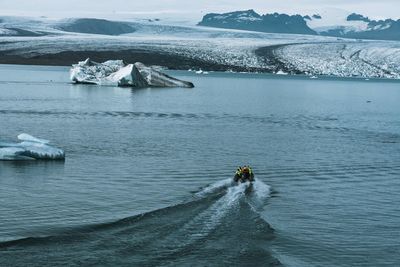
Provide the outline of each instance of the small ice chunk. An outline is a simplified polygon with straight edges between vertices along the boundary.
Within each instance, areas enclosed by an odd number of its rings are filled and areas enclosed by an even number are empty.
[[[26,149],[25,150],[21,155],[34,158],[34,159],[51,160],[60,160],[65,159],[65,154],[63,150],[55,147],[50,146],[46,144],[33,142],[25,141],[20,144],[22,148]]]
[[[287,75],[289,74],[281,70],[280,70],[275,73],[278,75]]]
[[[25,152],[25,149],[17,147],[3,147],[1,148],[0,149],[0,160],[34,160],[34,158],[28,157],[21,154]]]
[[[46,144],[50,143],[50,141],[43,139],[36,138],[28,134],[24,133],[23,133],[19,135],[18,134],[17,138],[22,141],[27,141],[39,143]]]
[[[0,160],[31,160],[35,159],[48,160],[65,160],[65,152],[61,149],[48,145],[50,141],[34,137],[28,134],[20,134],[17,138],[23,142],[17,143],[0,143]]]

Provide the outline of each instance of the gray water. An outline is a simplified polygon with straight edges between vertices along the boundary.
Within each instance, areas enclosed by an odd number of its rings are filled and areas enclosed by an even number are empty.
[[[18,134],[23,132],[46,139],[66,151],[66,162],[0,162],[0,266],[108,265],[115,266],[400,266],[400,86],[399,82],[326,79],[311,80],[306,77],[288,77],[263,75],[212,73],[208,75],[197,75],[186,72],[170,72],[177,77],[195,82],[195,89],[132,89],[69,84],[68,68],[1,65],[0,70],[0,141],[15,141]],[[230,180],[237,165],[253,165],[257,181],[255,185],[230,186]]]

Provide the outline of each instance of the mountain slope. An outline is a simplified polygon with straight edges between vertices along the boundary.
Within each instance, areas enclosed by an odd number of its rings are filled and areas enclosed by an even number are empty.
[[[308,19],[308,25],[314,28],[321,35],[338,37],[362,39],[385,40],[400,40],[400,20],[394,20],[390,19],[375,21],[361,14],[353,13],[347,15],[343,12],[339,21],[335,22],[338,24],[322,27],[319,25],[323,25],[326,18],[318,21],[313,18]]]
[[[204,16],[202,20],[198,25],[203,26],[222,28],[246,30],[262,32],[275,33],[311,34],[316,34],[316,32],[309,28],[303,17],[299,15],[290,16],[285,14],[277,14],[279,13],[260,15],[253,10],[248,10],[246,11],[237,11],[223,14],[211,13]]]
[[[306,34],[314,35],[318,34],[326,36],[362,39],[385,40],[400,40],[400,20],[397,21],[390,19],[376,21],[357,13],[348,13],[343,10],[334,10],[333,14],[328,14],[328,16],[335,17],[337,24],[334,25],[329,21],[333,18],[327,18],[318,14],[301,16],[302,15],[291,15],[275,13],[271,14],[260,15],[253,10],[245,10],[219,14],[215,13],[211,13],[204,16],[202,20],[198,25],[203,26],[230,29],[246,30],[251,31],[273,33]]]
[[[86,33],[93,34],[116,35],[131,33],[135,31],[133,27],[127,23],[122,22],[112,21],[102,19],[82,18],[80,19],[76,19],[69,22],[64,23],[58,27],[60,29],[69,32]]]

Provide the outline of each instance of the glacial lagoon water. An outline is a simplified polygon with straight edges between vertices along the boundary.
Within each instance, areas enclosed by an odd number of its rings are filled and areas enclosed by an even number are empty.
[[[67,67],[58,67],[1,65],[0,70],[0,141],[15,141],[17,135],[24,132],[46,139],[66,151],[66,162],[0,162],[0,266],[72,266],[87,265],[122,266],[400,266],[400,82],[306,78],[249,74],[211,73],[207,76],[185,72],[170,72],[176,77],[195,82],[195,89],[133,89],[69,84]],[[257,182],[249,192],[245,186],[233,187],[228,183],[237,165],[250,164],[255,170]]]

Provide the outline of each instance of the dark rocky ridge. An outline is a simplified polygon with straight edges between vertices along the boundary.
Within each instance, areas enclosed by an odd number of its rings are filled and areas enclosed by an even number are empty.
[[[320,34],[327,36],[332,36],[350,38],[362,39],[383,40],[400,40],[400,20],[394,20],[390,19],[375,21],[377,20],[370,20],[369,18],[362,15],[353,13],[347,17],[347,21],[362,21],[368,23],[366,30],[362,31],[347,31],[345,27],[340,27],[323,32]]]
[[[228,13],[220,14],[213,13],[205,15],[202,20],[198,25],[203,26],[222,28],[246,30],[273,33],[283,33],[306,34],[315,34],[317,33],[308,27],[304,19],[301,15],[294,15],[290,16],[285,14],[281,14],[277,13],[271,14],[260,15],[253,10],[248,10],[246,11],[237,11]]]
[[[346,20],[349,21],[359,21],[370,22],[371,20],[367,17],[364,16],[360,14],[354,13],[353,13],[349,15]]]

